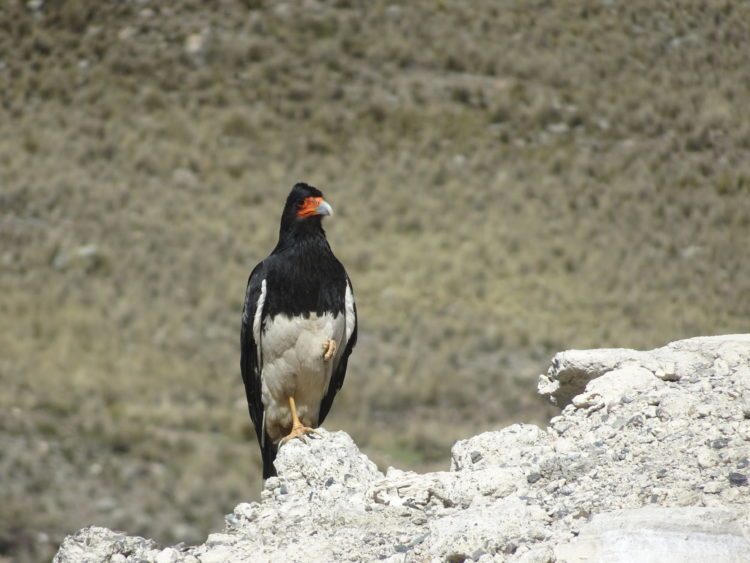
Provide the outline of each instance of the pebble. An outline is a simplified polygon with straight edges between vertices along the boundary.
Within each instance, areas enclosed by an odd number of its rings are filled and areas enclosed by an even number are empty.
[[[534,472],[527,475],[527,481],[530,485],[531,484],[535,483],[541,479],[541,474],[537,472]]]
[[[725,488],[724,485],[717,481],[712,481],[705,485],[703,489],[705,493],[710,494],[717,494],[721,492]]]
[[[570,440],[564,439],[558,439],[555,443],[554,447],[556,452],[561,453],[573,452],[576,448],[574,444]]]
[[[730,369],[728,363],[724,360],[719,358],[714,361],[713,368],[714,375],[720,377],[724,377],[730,374]]]
[[[174,548],[168,547],[160,552],[156,557],[155,563],[176,563],[178,560],[180,555],[178,551]]]
[[[729,438],[719,438],[721,439],[716,439],[711,441],[710,444],[711,448],[716,449],[722,449],[726,447],[729,443]]]
[[[657,377],[665,381],[679,381],[681,378],[677,373],[675,364],[671,362],[667,362],[662,366],[655,371],[654,374]]]
[[[655,394],[651,394],[646,397],[646,401],[648,405],[653,406],[657,406],[659,405],[661,401],[661,397],[660,396]]]

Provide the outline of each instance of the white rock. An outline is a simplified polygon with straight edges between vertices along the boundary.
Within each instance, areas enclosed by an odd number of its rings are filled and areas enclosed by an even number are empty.
[[[536,454],[540,454],[545,447],[549,448],[551,442],[548,434],[537,426],[528,424],[514,424],[500,431],[487,432],[466,440],[458,441],[451,450],[451,470],[456,471],[463,469],[479,469],[491,466],[519,466],[523,464],[524,460]]]
[[[411,472],[389,472],[389,476],[379,481],[366,492],[366,506],[380,505],[394,507],[406,506],[412,509],[466,507],[477,497],[503,498],[517,491],[526,484],[526,478],[521,468],[490,467],[481,470],[460,472],[438,472],[422,475]]]
[[[554,553],[551,547],[545,546],[531,549],[513,559],[514,563],[552,563],[554,560]]]
[[[321,429],[318,437],[308,439],[306,443],[299,440],[292,441],[280,448],[275,464],[278,472],[282,477],[280,481],[286,485],[289,492],[307,491],[314,488],[325,490],[334,484],[340,484],[347,488],[364,490],[371,482],[383,478],[383,474],[378,470],[376,465],[361,453],[350,437],[345,432],[337,432],[332,435]]]
[[[717,358],[713,365],[713,370],[715,375],[719,377],[724,377],[730,374],[730,370],[729,365],[724,359]]]
[[[713,467],[717,465],[719,461],[718,455],[713,451],[707,448],[702,448],[697,454],[696,458],[698,466],[704,469]]]
[[[483,504],[473,505],[461,513],[440,518],[430,523],[431,557],[444,561],[449,560],[476,559],[485,553],[492,554],[512,553],[521,542],[543,539],[549,534],[546,528],[547,514],[537,506],[531,506],[516,498],[509,498],[487,505]]]
[[[573,404],[578,408],[593,407],[605,407],[609,410],[622,402],[627,397],[640,393],[646,393],[656,388],[659,382],[652,372],[642,367],[633,366],[612,370],[601,376],[590,381],[586,386],[584,393],[573,398]]]
[[[562,438],[555,441],[554,447],[555,451],[559,453],[568,453],[578,450],[574,443],[570,440]]]
[[[636,362],[643,357],[643,353],[629,349],[599,349],[595,350],[570,350],[556,354],[547,373],[539,376],[538,390],[540,394],[549,396],[553,403],[563,406],[567,404],[586,387],[588,382],[628,362]]]
[[[559,356],[548,372],[548,385],[557,385],[556,399],[574,399],[579,408],[569,403],[548,429],[519,424],[458,442],[451,451],[451,470],[422,474],[390,468],[385,477],[345,433],[321,430],[319,439],[291,442],[280,449],[276,464],[280,476],[267,480],[260,503],[240,503],[226,519],[226,529],[193,547],[162,548],[150,541],[101,528],[86,528],[65,539],[55,559],[57,563],[106,561],[163,563],[357,561],[441,561],[445,558],[536,563],[556,561],[738,561],[750,552],[741,531],[750,532],[750,497],[741,477],[750,471],[750,420],[742,415],[750,385],[750,334],[683,340],[650,352],[626,350],[569,351]],[[740,473],[730,482],[729,473]]]
[[[199,559],[200,563],[223,563],[231,561],[239,561],[241,560],[233,557],[232,551],[229,547],[223,546],[218,546],[216,547],[211,547],[200,553]]]
[[[736,382],[739,389],[750,391],[750,366],[746,365],[739,365],[735,370],[734,374],[734,378]]]
[[[136,560],[154,561],[160,550],[155,542],[140,537],[130,536],[120,532],[115,532],[104,528],[92,526],[82,529],[75,534],[65,538],[53,560],[54,563],[97,563],[101,561],[114,561],[118,559],[111,559],[116,555],[126,555]]]
[[[157,554],[155,559],[155,563],[174,563],[180,560],[180,553],[175,549],[170,547],[161,551]]]
[[[704,486],[703,491],[708,494],[717,494],[723,491],[726,487],[724,484],[718,481],[712,481]]]
[[[552,402],[561,406],[569,404],[573,397],[581,393],[589,381],[617,368],[629,365],[637,365],[650,370],[655,373],[660,371],[667,375],[674,374],[676,379],[680,379],[681,374],[689,373],[710,375],[710,371],[718,354],[731,359],[742,367],[743,360],[747,366],[750,355],[750,335],[741,334],[707,337],[699,337],[671,343],[664,347],[647,352],[625,349],[570,350],[556,354],[547,373],[540,376],[538,386],[539,393],[549,397]]]
[[[558,545],[554,554],[560,560],[570,563],[599,561],[611,563],[662,563],[666,561],[685,563],[704,563],[710,561],[716,563],[738,563],[746,561],[750,548],[750,542],[744,535],[740,524],[741,512],[725,509],[695,507],[683,508],[659,508],[647,507],[633,510],[623,510],[595,516],[592,522],[583,527],[577,539],[569,544]]]

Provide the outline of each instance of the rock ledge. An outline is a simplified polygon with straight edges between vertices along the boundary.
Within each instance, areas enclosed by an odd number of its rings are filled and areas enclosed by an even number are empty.
[[[279,477],[267,480],[260,503],[242,503],[227,517],[225,530],[210,535],[202,545],[161,548],[150,540],[89,526],[66,538],[55,558],[56,563],[89,562],[216,563],[226,561],[508,561],[536,563],[599,561],[618,562],[632,561],[745,562],[750,544],[750,334],[686,339],[649,352],[620,349],[569,351],[556,355],[547,374],[540,376],[539,391],[564,408],[547,429],[518,424],[458,442],[452,447],[450,471],[420,474],[389,468],[384,476],[344,432],[322,434],[307,444],[293,442],[281,449],[277,462]]]

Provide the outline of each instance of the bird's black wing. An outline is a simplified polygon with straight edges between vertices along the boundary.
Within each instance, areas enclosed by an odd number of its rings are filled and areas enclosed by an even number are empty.
[[[264,263],[260,262],[253,270],[248,281],[242,316],[241,337],[241,370],[247,398],[249,413],[253,423],[263,459],[264,471],[264,478],[274,474],[272,462],[275,455],[276,448],[265,434],[264,421],[264,408],[261,395],[262,349],[261,335],[262,331],[263,304],[265,299],[265,272]]]
[[[346,291],[344,312],[346,321],[346,327],[344,349],[335,365],[327,391],[322,400],[320,408],[318,424],[322,424],[328,413],[331,407],[336,394],[342,387],[345,377],[347,369],[348,360],[357,341],[357,313],[351,283],[347,275],[346,280]]]

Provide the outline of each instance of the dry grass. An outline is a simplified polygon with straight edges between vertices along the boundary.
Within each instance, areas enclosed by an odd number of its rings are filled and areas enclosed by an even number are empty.
[[[38,14],[19,1],[0,6],[0,476],[0,553],[22,561],[48,558],[63,535],[91,522],[167,540],[199,541],[237,501],[258,497],[259,461],[245,408],[238,367],[238,322],[248,270],[273,247],[282,200],[293,182],[303,179],[323,188],[338,214],[328,225],[329,239],[352,276],[361,316],[361,340],[328,426],[347,429],[377,462],[416,468],[445,466],[451,441],[513,421],[542,421],[551,413],[533,394],[536,376],[556,349],[599,346],[651,347],[689,335],[745,330],[750,310],[750,267],[745,259],[750,213],[749,33],[750,6],[729,2],[458,2],[223,2],[213,11],[197,0],[177,3],[47,1]]]

